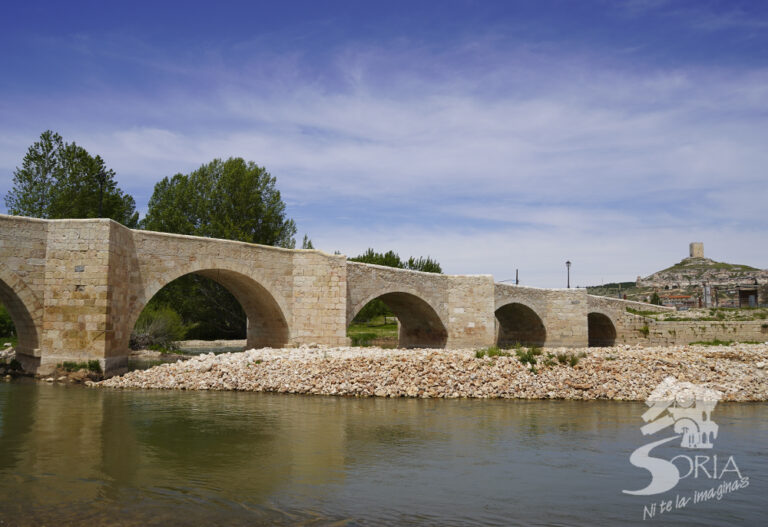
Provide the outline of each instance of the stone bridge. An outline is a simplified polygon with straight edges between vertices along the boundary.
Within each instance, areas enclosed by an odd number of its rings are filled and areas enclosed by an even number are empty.
[[[472,348],[516,343],[571,347],[612,344],[630,322],[624,323],[626,311],[622,302],[590,296],[580,289],[539,289],[494,283],[492,276],[439,275],[350,262],[344,256],[327,254],[316,250],[292,250],[231,241],[129,229],[109,219],[45,220],[0,215],[0,300],[10,314],[18,333],[17,355],[27,370],[47,373],[64,361],[98,360],[106,373],[121,371],[128,357],[130,334],[143,308],[162,287],[179,277],[192,273],[211,278],[229,290],[240,302],[248,318],[247,340],[250,347],[279,347],[306,344],[347,345],[346,329],[354,317],[368,302],[379,297],[398,317],[400,347]]]

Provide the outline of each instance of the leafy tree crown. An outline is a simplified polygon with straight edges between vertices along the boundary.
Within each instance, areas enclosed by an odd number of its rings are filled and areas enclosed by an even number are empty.
[[[275,187],[276,179],[264,168],[240,158],[230,158],[224,161],[216,159],[188,174],[177,174],[156,184],[148,206],[148,212],[141,224],[145,229],[182,234],[228,239],[291,248],[295,247],[296,226],[293,220],[287,218],[280,192]]]
[[[379,253],[370,247],[366,252],[356,257],[349,258],[350,261],[373,264],[404,269],[427,272],[438,273],[442,273],[442,269],[439,263],[429,257],[421,257],[417,258],[411,257],[407,260],[403,261],[398,254],[391,250],[384,253]]]
[[[135,209],[135,200],[118,188],[114,171],[108,168],[100,156],[93,156],[77,144],[64,142],[61,136],[50,129],[41,134],[40,139],[29,148],[22,162],[22,166],[14,171],[13,186],[5,197],[5,204],[10,214],[50,219],[107,217],[134,228],[138,223],[138,214]]]

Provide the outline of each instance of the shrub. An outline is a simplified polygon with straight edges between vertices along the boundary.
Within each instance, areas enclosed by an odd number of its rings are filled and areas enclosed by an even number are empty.
[[[571,367],[575,367],[584,355],[580,355],[572,354],[568,356],[568,363]]]
[[[716,346],[728,346],[734,342],[729,340],[725,341],[722,341],[718,339],[714,339],[710,341],[699,341],[691,342],[690,345]]]
[[[360,333],[355,335],[350,336],[351,342],[353,346],[361,346],[363,347],[371,345],[371,341],[379,336],[375,333]]]
[[[501,349],[497,346],[493,346],[481,349],[476,351],[475,354],[476,358],[490,357],[511,356],[510,353]]]
[[[529,364],[534,367],[537,364],[539,355],[542,355],[542,349],[533,346],[527,349],[521,348],[515,350],[515,354],[520,362],[525,364]]]
[[[648,337],[649,335],[650,330],[648,325],[647,324],[642,327],[638,329],[638,333],[639,331],[643,336]]]
[[[92,360],[85,362],[81,362],[65,361],[58,366],[68,372],[73,372],[81,370],[86,370],[98,373],[101,373],[102,371],[100,364],[98,360]]]
[[[488,356],[491,357],[510,356],[512,355],[508,352],[499,348],[498,346],[488,347]]]
[[[92,372],[101,373],[102,371],[100,364],[98,360],[91,360],[87,362],[87,369]]]
[[[577,354],[567,353],[558,353],[556,357],[560,364],[567,364],[574,368],[577,365],[581,358],[585,357],[587,353],[583,352]],[[616,358],[610,358],[609,360],[613,360]]]
[[[131,335],[130,346],[133,350],[155,348],[165,350],[178,350],[176,342],[184,338],[188,328],[184,325],[180,315],[171,308],[166,306],[153,307],[149,306],[142,311]]]

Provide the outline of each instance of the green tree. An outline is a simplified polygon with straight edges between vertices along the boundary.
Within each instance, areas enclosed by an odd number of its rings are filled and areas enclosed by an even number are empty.
[[[398,254],[391,250],[384,253],[377,253],[370,247],[366,252],[356,257],[349,258],[350,261],[379,265],[404,269],[404,265]]]
[[[276,179],[264,168],[240,158],[230,158],[225,161],[216,159],[187,175],[177,174],[171,178],[165,178],[155,185],[153,194],[149,202],[147,215],[142,221],[142,228],[157,231],[227,239],[290,248],[295,248],[296,227],[293,220],[287,218],[280,192],[275,187]]]
[[[146,216],[141,223],[142,228],[157,231],[228,239],[291,248],[295,247],[296,227],[294,221],[286,216],[285,205],[276,186],[276,179],[264,168],[240,158],[230,158],[225,161],[217,159],[188,174],[177,174],[171,178],[167,177],[155,185]],[[180,278],[163,288],[150,302],[149,308],[157,310],[161,306],[169,306],[181,315],[187,328],[187,338],[213,339],[218,338],[245,338],[247,318],[238,301],[221,285],[204,277],[189,275]],[[306,236],[304,241],[312,245]]]
[[[314,249],[311,239],[309,239],[308,235],[305,234],[302,243],[302,249]]]
[[[662,302],[660,297],[657,292],[654,292],[651,297],[650,300],[650,304],[658,305],[662,305]]]
[[[439,263],[429,257],[421,257],[417,258],[411,257],[406,261],[403,261],[398,254],[391,250],[384,253],[378,253],[370,247],[366,252],[361,255],[348,259],[351,261],[380,265],[418,271],[437,273],[442,273],[442,269]]]
[[[417,259],[410,257],[406,263],[405,261],[405,269],[442,274],[442,269],[439,263],[429,257],[424,258],[420,257]]]
[[[59,134],[47,130],[41,134],[40,139],[28,149],[21,166],[14,171],[13,187],[5,197],[5,204],[11,214],[51,219],[108,217],[130,227],[137,227],[138,219],[134,199],[119,189],[115,180],[115,172],[108,168],[100,156],[93,157],[83,148],[73,143],[65,143]]]

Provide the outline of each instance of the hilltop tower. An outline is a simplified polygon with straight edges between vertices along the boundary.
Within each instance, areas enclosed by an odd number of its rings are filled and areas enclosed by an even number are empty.
[[[691,258],[704,258],[704,251],[703,242],[692,242],[689,246],[689,254]]]

